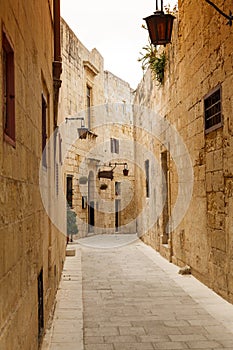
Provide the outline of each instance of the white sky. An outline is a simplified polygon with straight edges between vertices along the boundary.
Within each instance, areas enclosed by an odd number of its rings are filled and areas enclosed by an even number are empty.
[[[156,4],[156,0],[119,0],[114,2],[107,0],[84,0],[80,1],[74,0],[61,0],[61,15],[65,20],[81,42],[86,46],[89,51],[95,48],[100,52],[104,59],[104,69],[109,71],[129,83],[132,88],[136,88],[142,77],[141,63],[137,61],[142,47],[148,43],[148,32],[140,26],[145,23],[142,18],[151,15],[155,10]],[[177,3],[177,0],[164,0],[164,5]]]

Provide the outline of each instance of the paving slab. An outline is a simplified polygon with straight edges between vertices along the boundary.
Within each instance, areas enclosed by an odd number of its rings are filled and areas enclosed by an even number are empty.
[[[57,296],[57,305],[51,327],[46,334],[43,350],[51,349],[102,350],[130,350],[185,349],[208,350],[233,349],[233,305],[227,302],[192,276],[183,276],[178,274],[179,268],[165,260],[154,250],[139,240],[133,239],[130,243],[130,238],[126,234],[124,246],[124,237],[92,237],[89,243],[85,238],[85,244],[75,244],[71,247],[77,251],[74,257],[67,257],[59,290]]]
[[[61,280],[57,294],[55,311],[49,323],[49,327],[46,331],[42,346],[42,350],[84,350],[83,333],[83,311],[82,288],[81,250],[79,246],[75,245],[69,245],[69,250],[75,251],[75,254],[67,254]]]

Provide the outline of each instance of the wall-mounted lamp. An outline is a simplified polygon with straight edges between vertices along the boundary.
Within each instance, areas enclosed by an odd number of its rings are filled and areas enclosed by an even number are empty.
[[[229,15],[226,14],[216,6],[213,2],[209,0],[204,0],[213,7],[223,16],[227,19],[228,19],[227,25],[232,26],[233,16],[232,17],[232,13],[230,10]]]
[[[65,119],[67,124],[67,121],[74,120],[81,120],[81,126],[85,126],[83,125],[84,117],[66,117]]]
[[[67,118],[69,117],[65,118],[67,124],[68,119],[69,120],[81,120],[81,128],[79,128],[77,129],[78,133],[80,139],[86,139],[89,129],[85,127],[83,121],[84,121],[84,117],[71,117]]]
[[[110,161],[109,166],[113,166],[113,165],[115,166],[111,169],[113,170],[115,169],[117,165],[122,165],[124,166],[123,173],[124,176],[128,176],[129,171],[128,166],[129,165],[125,162],[119,162],[111,163]]]
[[[158,6],[158,0],[156,0],[156,10],[153,15],[149,16],[143,19],[146,21],[146,22],[149,33],[149,35],[151,42],[154,46],[158,45],[162,45],[167,46],[165,45],[171,42],[172,29],[173,27],[173,22],[175,18],[173,15],[169,14],[165,14],[163,10],[163,0],[161,0],[161,8],[159,11]]]
[[[117,162],[111,163],[110,161],[109,165],[104,165],[105,167],[109,167],[112,169],[108,170],[99,170],[98,173],[98,178],[104,178],[113,180],[114,177],[113,172],[117,165],[123,165],[124,166],[123,173],[124,176],[128,176],[129,171],[128,166],[129,165],[125,162]]]
[[[113,180],[114,176],[113,173],[113,169],[109,170],[99,170],[98,173],[98,177],[99,179],[102,178]]]

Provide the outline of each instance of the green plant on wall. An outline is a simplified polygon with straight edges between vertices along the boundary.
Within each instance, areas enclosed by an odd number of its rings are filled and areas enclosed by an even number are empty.
[[[68,238],[70,235],[71,239],[71,243],[73,239],[73,235],[78,233],[78,226],[77,228],[76,217],[77,215],[68,205],[67,210],[67,234]]]
[[[159,54],[156,48],[151,45],[146,45],[148,46],[143,47],[144,52],[142,53],[143,52],[140,53],[141,57],[137,60],[142,63],[142,68],[144,73],[148,66],[151,70],[153,78],[154,79],[161,85],[163,84],[164,80],[164,73],[166,64],[166,60],[167,60],[165,52],[163,52]]]
[[[158,53],[157,47],[155,47],[151,44],[149,39],[149,44],[144,47],[143,48],[143,52],[140,52],[140,58],[138,58],[138,61],[142,63],[142,68],[144,73],[148,66],[151,70],[153,79],[157,80],[157,81],[161,86],[164,82],[164,73],[166,65],[167,59],[167,57],[165,51],[161,52],[163,53]],[[164,12],[167,14],[173,14],[175,17],[178,11],[178,1],[173,1],[174,5],[172,9],[170,2],[164,8]],[[143,23],[142,28],[148,31],[147,27],[146,27]]]

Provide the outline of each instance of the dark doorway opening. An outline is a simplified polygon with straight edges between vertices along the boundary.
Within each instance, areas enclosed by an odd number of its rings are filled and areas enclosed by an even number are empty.
[[[115,231],[117,232],[119,231],[120,221],[120,201],[121,200],[117,199],[115,201]]]
[[[168,152],[166,151],[161,154],[162,172],[163,172],[162,183],[162,199],[164,204],[162,216],[163,220],[163,233],[162,242],[163,244],[167,244],[169,239],[168,230],[169,215],[168,196],[168,189],[169,191],[168,184]]]
[[[88,225],[89,223],[89,230],[90,234],[92,232],[94,232],[95,218],[95,214],[94,201],[91,201],[89,204],[89,214],[88,216],[89,220]]]
[[[94,201],[95,195],[95,187],[94,174],[91,170],[88,177],[88,233],[92,233],[94,232],[95,218],[95,199]]]
[[[39,345],[41,342],[43,337],[44,327],[44,311],[43,292],[43,270],[41,270],[39,275],[38,278],[38,339]]]
[[[67,204],[71,209],[73,205],[73,176],[71,175],[67,175],[66,182],[66,196]]]

